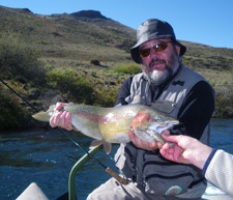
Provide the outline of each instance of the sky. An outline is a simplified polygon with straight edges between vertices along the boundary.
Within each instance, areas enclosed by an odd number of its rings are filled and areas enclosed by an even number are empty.
[[[33,13],[45,15],[68,13],[68,14],[84,10],[93,10],[100,11],[102,15],[134,29],[137,29],[140,24],[144,21],[151,18],[157,18],[169,22],[174,29],[177,39],[180,40],[198,43],[208,45],[214,47],[233,48],[233,0],[155,0],[146,0],[142,1],[136,0],[0,0],[0,5],[12,8],[29,8]]]

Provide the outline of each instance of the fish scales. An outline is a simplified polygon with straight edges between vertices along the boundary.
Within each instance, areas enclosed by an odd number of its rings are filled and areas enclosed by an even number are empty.
[[[70,112],[72,115],[72,123],[75,128],[86,135],[93,138],[98,139],[103,139],[107,142],[116,143],[129,142],[130,139],[127,133],[130,131],[130,123],[132,119],[136,114],[137,110],[128,107],[123,109],[122,107],[110,108],[102,108],[94,106],[81,105],[77,104],[78,105],[68,105],[64,107],[64,110]]]
[[[71,103],[64,106],[64,110],[71,113],[71,122],[73,127],[85,135],[98,140],[102,140],[109,143],[126,143],[130,141],[130,137],[128,135],[128,131],[134,131],[137,136],[141,139],[145,141],[149,142],[155,139],[159,141],[164,142],[160,134],[162,130],[170,129],[174,125],[180,123],[175,119],[173,119],[162,114],[156,111],[150,107],[142,105],[128,105],[117,107],[104,108],[104,107],[93,106],[81,104],[71,104]],[[40,112],[33,115],[34,118],[41,121],[49,120],[51,116],[58,112],[54,110],[54,106],[50,106],[49,110],[45,112]]]

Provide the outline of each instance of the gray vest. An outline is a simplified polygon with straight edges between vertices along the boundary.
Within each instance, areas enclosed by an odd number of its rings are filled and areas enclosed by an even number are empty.
[[[136,148],[131,142],[126,144],[121,144],[115,156],[116,165],[125,176],[138,184],[138,186],[145,195],[152,198],[156,196],[170,195],[180,198],[199,198],[204,192],[206,187],[205,182],[200,170],[190,165],[183,165],[170,162],[161,157],[158,150],[152,151],[148,151]],[[131,85],[130,95],[125,100],[130,104],[142,104],[150,106],[172,117],[177,117],[180,108],[186,96],[194,85],[198,82],[204,80],[203,77],[190,69],[186,67],[182,66],[178,73],[170,82],[160,95],[156,102],[152,102],[152,95],[148,82],[143,78],[143,74],[141,73],[134,76]],[[208,132],[204,131],[203,141],[206,143],[208,138]]]

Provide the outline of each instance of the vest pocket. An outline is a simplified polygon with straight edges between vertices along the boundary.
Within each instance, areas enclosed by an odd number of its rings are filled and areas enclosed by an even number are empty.
[[[197,179],[197,173],[191,166],[187,165],[181,165],[167,161],[166,161],[158,155],[159,156],[151,155],[149,156],[145,156],[146,160],[147,160],[144,165],[143,168],[143,174],[144,186],[145,192],[149,194],[160,195],[176,195],[185,193],[189,189],[193,186],[193,184]],[[148,157],[152,158],[153,156],[153,160],[148,161]]]
[[[152,174],[144,172],[145,174],[145,192],[147,193],[159,195],[176,195],[184,193],[187,191],[187,188],[192,181],[193,177],[191,173],[181,173],[183,172],[177,173],[171,172],[164,170],[162,172],[158,171]]]

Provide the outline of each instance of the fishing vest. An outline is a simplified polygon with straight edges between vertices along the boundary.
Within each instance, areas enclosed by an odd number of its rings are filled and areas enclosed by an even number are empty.
[[[149,151],[137,148],[131,143],[121,144],[115,156],[116,165],[124,176],[137,183],[140,190],[149,198],[155,198],[155,196],[174,196],[178,198],[185,198],[189,199],[201,197],[206,188],[206,182],[200,170],[192,165],[183,165],[168,161],[159,154],[159,150]],[[130,104],[142,104],[153,107],[153,108],[170,116],[176,118],[185,98],[194,85],[201,81],[205,81],[204,77],[182,65],[178,73],[170,82],[155,102],[152,102],[152,93],[148,81],[145,80],[142,73],[135,75],[132,80],[129,96],[124,99]],[[208,139],[208,129],[206,128],[201,139],[202,142],[207,143]]]

